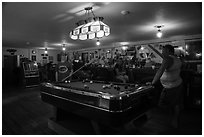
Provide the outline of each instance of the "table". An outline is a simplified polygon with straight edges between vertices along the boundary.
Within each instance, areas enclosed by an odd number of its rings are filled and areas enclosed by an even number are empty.
[[[141,68],[128,68],[127,70],[130,82],[134,83],[136,81],[141,83],[145,83],[149,81],[152,81],[158,69],[158,68],[153,69],[150,67],[145,67]]]
[[[154,89],[152,86],[143,84],[130,84],[116,83],[112,83],[101,81],[96,81],[84,80],[82,81],[69,81],[54,83],[43,83],[41,86],[41,96],[42,100],[50,104],[51,104],[57,108],[56,117],[57,120],[61,120],[68,116],[67,112],[70,112],[79,116],[84,117],[98,123],[109,126],[114,127],[120,126],[134,119],[144,113],[147,109],[152,103],[152,98],[151,98],[154,93]]]

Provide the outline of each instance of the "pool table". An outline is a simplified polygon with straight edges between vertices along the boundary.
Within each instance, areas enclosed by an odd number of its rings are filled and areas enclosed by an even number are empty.
[[[137,116],[146,111],[148,107],[152,105],[152,96],[154,93],[154,87],[150,85],[140,84],[128,84],[99,81],[86,80],[80,81],[74,80],[76,81],[70,81],[51,83],[41,83],[41,99],[46,102],[52,105],[61,110],[65,110],[66,112],[70,112],[96,121],[100,123],[111,125],[120,125],[133,119]],[[66,116],[59,115],[61,118]]]

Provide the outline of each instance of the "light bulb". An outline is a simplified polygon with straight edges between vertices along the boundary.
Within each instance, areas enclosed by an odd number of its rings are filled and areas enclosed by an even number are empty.
[[[100,41],[98,40],[97,39],[96,45],[99,46],[100,45]]]
[[[158,30],[157,37],[161,38],[162,37],[162,33],[163,32],[159,31]]]
[[[46,47],[44,53],[47,54],[48,52]]]
[[[161,38],[163,34],[162,35],[161,28],[165,27],[163,26],[165,25],[157,25],[153,27],[156,27],[158,31],[156,35],[157,35],[158,38]]]
[[[122,50],[126,50],[128,47],[127,46],[123,46],[122,49]]]

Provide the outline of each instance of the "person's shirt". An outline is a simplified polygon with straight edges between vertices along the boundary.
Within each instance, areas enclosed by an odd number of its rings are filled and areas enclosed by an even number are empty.
[[[105,65],[105,63],[103,59],[100,59],[99,62],[100,65]]]
[[[121,75],[123,74],[121,73],[125,73],[124,72],[122,68],[122,65],[120,65],[117,63],[116,62],[114,69],[116,76]]]
[[[160,79],[161,83],[162,84],[164,88],[171,88],[179,86],[182,82],[182,80],[180,76],[180,71],[182,64],[181,60],[178,58],[174,56],[169,56],[173,59],[173,63],[169,68],[165,69],[165,70]]]
[[[82,61],[76,62],[74,60],[73,65],[73,71],[76,71],[77,70],[84,65]]]

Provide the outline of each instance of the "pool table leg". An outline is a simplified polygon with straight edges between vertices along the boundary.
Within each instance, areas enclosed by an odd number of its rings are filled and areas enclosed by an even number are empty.
[[[101,134],[101,130],[99,124],[96,122],[92,120],[91,119],[91,123],[93,128],[96,135],[100,135]]]
[[[57,107],[54,107],[53,105],[53,115],[52,116],[55,121],[60,121],[65,119],[66,115],[65,111],[64,110]]]

